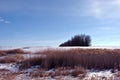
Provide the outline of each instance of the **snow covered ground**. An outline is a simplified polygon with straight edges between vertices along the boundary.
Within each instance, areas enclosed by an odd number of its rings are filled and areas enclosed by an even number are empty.
[[[107,46],[103,47],[101,46],[97,46],[83,47],[41,47],[38,46],[34,47],[28,47],[24,48],[26,47],[22,48],[20,48],[26,51],[30,51],[34,52],[37,51],[41,51],[49,49],[69,49],[73,48],[71,49],[75,48],[88,49],[120,49],[120,46]]]
[[[120,49],[120,46],[96,46],[82,47],[76,47],[78,46],[74,47],[57,47],[43,46],[38,46],[24,47],[10,47],[12,46],[8,47],[4,46],[0,46],[0,50],[4,50],[13,49],[19,49],[17,48],[22,49],[28,51],[34,51],[32,52],[36,51],[50,49],[67,49],[76,48],[89,49]]]
[[[80,80],[79,77],[74,77],[69,75],[67,76],[57,76],[53,78],[51,76],[45,77],[39,77],[33,78],[29,76],[30,74],[29,73],[38,68],[36,67],[32,67],[30,68],[25,70],[23,74],[20,74],[16,76],[13,80],[59,80],[57,79],[64,80]],[[111,70],[106,70],[102,71],[88,71],[88,72],[85,78],[81,79],[84,80],[108,80],[106,79],[111,80],[120,80],[120,77],[116,77],[115,74],[117,73],[112,73]],[[18,67],[13,64],[0,64],[0,69],[4,69],[9,70],[13,73],[14,72],[18,72],[19,71]],[[45,72],[49,72],[49,73],[54,71],[52,70],[47,71]]]
[[[19,70],[18,66],[14,64],[10,63],[9,64],[7,63],[3,64],[0,64],[0,69],[3,69],[8,70],[12,72],[18,72]]]

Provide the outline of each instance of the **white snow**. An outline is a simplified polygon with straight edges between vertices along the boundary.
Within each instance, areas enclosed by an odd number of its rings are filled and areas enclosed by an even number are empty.
[[[100,46],[96,46],[84,47],[46,47],[38,46],[35,46],[31,47],[27,47],[19,48],[27,52],[33,52],[31,53],[41,52],[45,50],[50,50],[54,49],[58,50],[62,50],[75,49],[77,48],[82,49],[120,49],[120,46],[108,46],[104,47]]]
[[[25,51],[29,51],[33,53],[40,51],[42,51],[53,48],[54,47],[46,47],[38,46],[34,46],[32,47],[24,47],[20,49],[23,49]]]
[[[40,51],[42,51],[50,49],[72,49],[76,48],[85,49],[120,49],[120,46],[93,46],[83,47],[79,46],[81,47],[76,46],[72,47],[57,47],[43,46],[38,46],[24,47],[7,47],[3,46],[2,48],[0,45],[0,50],[4,50],[17,49],[23,49],[25,51],[29,51],[34,53]]]
[[[27,71],[27,73],[31,72],[35,70],[39,70],[37,69],[40,68],[40,65],[35,65],[37,66],[32,66],[32,67],[25,70],[24,69],[25,74]]]
[[[38,47],[33,47],[21,48],[22,49],[25,51],[29,51],[34,52],[47,50],[52,49],[73,49],[77,48],[84,49],[120,49],[120,46],[102,46],[104,47],[100,46],[96,46],[84,47],[42,47],[36,46]]]
[[[33,80],[26,74],[20,74],[19,76],[18,74],[14,80]]]
[[[94,76],[105,77],[110,77],[114,74],[110,72],[112,71],[108,70],[104,70],[106,71],[102,71],[92,72],[91,71],[87,73],[87,76],[90,77]]]
[[[4,69],[8,70],[12,72],[18,72],[19,69],[18,68],[15,64],[9,63],[11,64],[6,63],[4,64],[0,64],[0,69]]]
[[[15,49],[19,49],[21,47],[17,47],[7,46],[0,46],[0,50],[8,50]]]
[[[45,58],[46,56],[47,55],[39,54],[23,54],[23,58],[26,59],[32,58],[39,57]]]
[[[99,80],[103,80],[104,77],[106,79],[104,80],[108,79],[112,78],[111,79],[115,78],[115,75],[114,74],[116,73],[111,73],[111,70],[98,71],[94,70],[95,71],[88,71],[86,77],[85,76],[84,80],[88,79],[87,80],[91,79],[90,80],[93,78]],[[115,79],[115,80],[116,80],[117,79]]]

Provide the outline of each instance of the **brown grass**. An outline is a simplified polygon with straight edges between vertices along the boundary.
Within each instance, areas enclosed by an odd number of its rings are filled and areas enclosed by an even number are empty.
[[[17,59],[10,57],[5,57],[7,58],[0,59],[0,63],[12,63],[17,62]]]
[[[43,58],[39,57],[34,57],[36,58],[32,58],[26,59],[19,63],[21,63],[20,69],[24,69],[29,68],[32,66],[39,65],[41,65]]]
[[[7,54],[24,54],[24,51],[21,49],[14,49],[10,50],[3,50],[3,52],[5,52]]]
[[[14,80],[14,79],[17,75],[17,73],[13,73],[8,70],[4,69],[0,69],[0,80]]]
[[[0,50],[0,56],[5,56],[9,54],[25,54],[25,52],[21,49],[14,49],[10,50]]]
[[[0,50],[0,56],[5,56],[6,54],[4,51]]]
[[[50,51],[50,49],[42,52],[42,54],[44,54],[48,57],[44,58],[40,58],[42,57],[30,59],[23,62],[25,67],[28,64],[32,66],[37,64],[41,65],[41,67],[49,69],[53,68],[62,67],[68,67],[81,66],[85,68],[92,69],[90,68],[99,69],[120,69],[120,49],[116,49],[112,50],[108,49],[71,49],[67,50],[63,49],[64,50],[57,49],[59,50],[55,49],[51,49]]]
[[[67,67],[61,67],[54,69],[56,70],[46,72],[45,70],[41,69],[32,71],[31,73],[30,71],[30,76],[33,77],[45,77],[52,76],[50,77],[55,78],[57,76],[70,76],[77,77],[84,78],[87,72],[86,71],[84,68],[77,66],[73,68]]]
[[[24,59],[22,54],[16,54],[14,55],[9,55],[1,57],[0,58],[0,63],[17,63],[23,61],[21,60],[25,60]]]

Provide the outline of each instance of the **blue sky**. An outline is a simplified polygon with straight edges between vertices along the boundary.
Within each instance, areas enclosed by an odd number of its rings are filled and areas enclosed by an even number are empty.
[[[92,40],[92,46],[119,46],[120,42],[120,21],[120,0],[0,0],[0,46],[57,46],[62,43],[66,41],[72,37],[77,34],[83,34],[90,35]]]

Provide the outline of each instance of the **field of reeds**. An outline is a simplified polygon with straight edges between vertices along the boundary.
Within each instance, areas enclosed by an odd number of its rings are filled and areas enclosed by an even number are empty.
[[[111,70],[111,73],[114,73],[114,76],[118,76],[116,77],[120,79],[120,71],[119,73],[120,67],[120,49],[84,49],[80,48],[60,49],[56,48],[58,49],[53,48],[55,49],[47,49],[43,51],[38,51],[33,53],[31,52],[27,52],[21,49],[5,50],[0,50],[0,64],[10,64],[12,63],[16,65],[18,69],[18,71],[17,72],[13,72],[9,75],[13,74],[15,78],[14,80],[16,80],[19,78],[16,79],[16,76],[20,76],[22,74],[26,74],[26,69],[27,70],[30,69],[32,70],[27,72],[28,73],[27,76],[32,77],[29,79],[31,80],[31,78],[35,78],[33,80],[38,79],[38,80],[42,80],[42,78],[50,77],[55,79],[56,80],[66,80],[68,79],[63,79],[63,77],[61,78],[60,76],[71,76],[79,79],[72,79],[75,80],[94,80],[98,79],[102,80],[115,80],[113,77],[102,79],[104,77],[98,78],[99,76],[96,75],[96,77],[92,76],[91,78],[87,79],[86,77],[88,72],[86,71],[91,70],[97,70],[101,71],[106,70]],[[35,56],[26,58],[25,56],[26,54],[29,55],[37,55]],[[0,71],[6,72],[7,72],[10,70],[6,71],[7,67],[6,69],[0,69]],[[59,79],[55,78],[59,76],[60,78]],[[47,78],[46,80],[51,80]],[[0,72],[0,75],[1,73],[4,74],[2,72]],[[18,79],[21,80],[23,79]],[[1,75],[0,76],[1,78]]]
[[[32,66],[35,64],[36,65],[41,65],[41,67],[51,69],[51,68],[62,67],[72,67],[79,66],[83,67],[87,69],[120,69],[120,49],[112,49],[114,50],[110,49],[81,49],[77,48],[79,49],[65,49],[67,50],[62,49],[58,50],[60,49],[49,49],[42,52],[37,52],[34,54],[38,54],[46,56],[47,57],[37,57],[28,59],[24,61],[23,62],[28,64]],[[24,64],[24,65],[29,66],[25,64]]]

